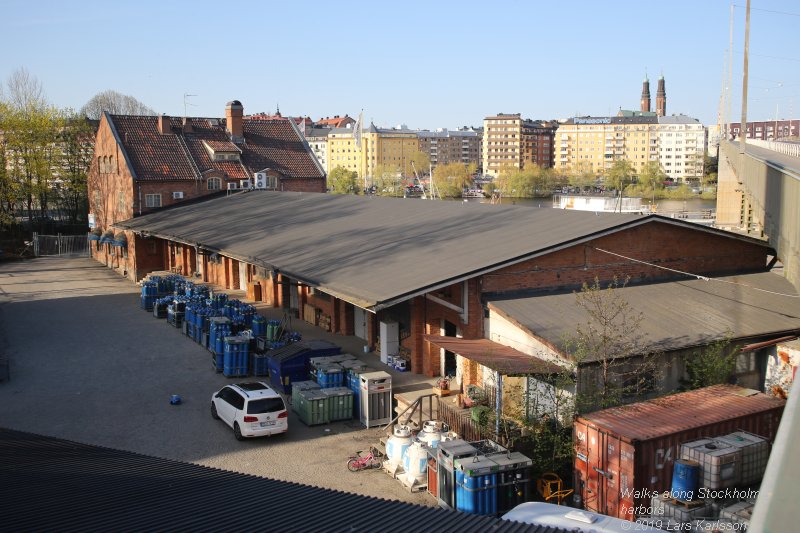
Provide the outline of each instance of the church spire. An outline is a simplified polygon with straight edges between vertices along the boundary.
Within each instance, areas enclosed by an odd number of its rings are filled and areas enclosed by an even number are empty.
[[[645,72],[645,77],[643,83],[641,98],[641,112],[650,112],[651,106],[650,87],[649,80]]]
[[[666,101],[665,82],[664,78],[663,71],[658,81],[657,91],[656,98],[656,114],[659,116],[666,116]]]

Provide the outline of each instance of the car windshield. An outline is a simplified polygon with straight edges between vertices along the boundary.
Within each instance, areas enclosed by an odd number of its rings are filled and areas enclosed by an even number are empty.
[[[282,398],[269,398],[265,399],[252,400],[248,402],[247,411],[248,414],[262,414],[285,410],[284,404]]]

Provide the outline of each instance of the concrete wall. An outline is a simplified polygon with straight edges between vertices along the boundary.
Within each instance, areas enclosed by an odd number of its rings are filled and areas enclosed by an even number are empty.
[[[725,174],[726,183],[731,181],[730,172],[735,171],[735,176],[743,183],[741,187],[745,193],[744,204],[744,219],[739,229],[761,231],[769,237],[770,244],[777,250],[778,256],[785,268],[785,276],[800,290],[800,207],[800,175],[779,165],[762,161],[749,155],[742,160],[738,152],[738,144],[723,143],[720,145],[721,161],[724,157],[736,165],[735,169],[728,167],[720,167],[720,175]],[[725,197],[723,202],[730,203],[732,199]]]

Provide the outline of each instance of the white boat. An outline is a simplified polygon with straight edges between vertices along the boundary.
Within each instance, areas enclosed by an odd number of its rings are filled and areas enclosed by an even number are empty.
[[[553,207],[560,209],[567,209],[583,211],[628,213],[643,214],[650,214],[652,211],[649,205],[642,205],[642,198],[599,196],[569,195],[553,195]]]
[[[466,189],[462,191],[461,198],[484,198],[485,196],[483,190],[479,189],[472,188],[470,189]]]

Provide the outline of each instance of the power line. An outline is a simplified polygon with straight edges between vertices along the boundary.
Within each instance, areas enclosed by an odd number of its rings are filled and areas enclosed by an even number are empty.
[[[612,255],[634,262],[680,274],[695,278],[699,280],[720,282],[744,287],[771,294],[793,298],[800,298],[800,295],[792,295],[768,290],[737,282],[716,278],[712,278],[705,276],[670,268],[644,261],[636,259],[613,252],[595,247],[591,247],[592,249]]]
[[[784,15],[800,17],[800,13],[796,13],[780,11],[766,9],[756,8],[749,8],[753,11],[759,11],[768,13]],[[738,5],[734,4],[735,7],[740,8],[744,8],[745,6]]]

